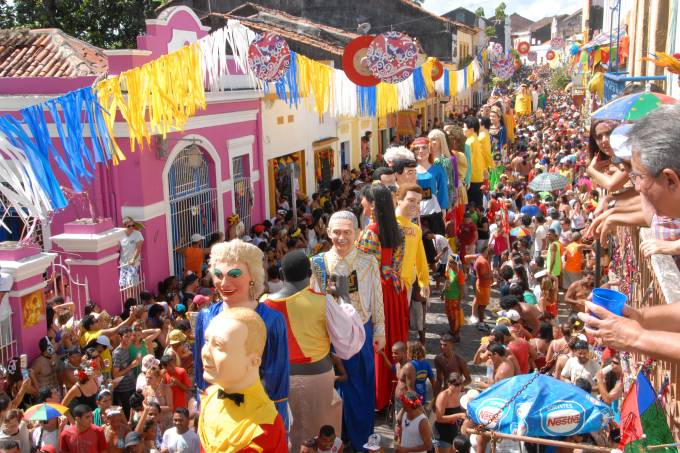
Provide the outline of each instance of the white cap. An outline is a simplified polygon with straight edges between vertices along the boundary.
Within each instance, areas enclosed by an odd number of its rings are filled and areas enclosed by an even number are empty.
[[[97,337],[96,343],[103,346],[107,347],[108,349],[112,349],[112,346],[110,340],[107,336],[103,335],[99,335],[101,336]]]
[[[382,439],[380,434],[375,433],[370,435],[367,442],[363,446],[364,449],[371,451],[377,451],[381,449],[381,441]]]
[[[141,365],[141,370],[145,373],[148,369],[152,367],[159,366],[160,362],[153,354],[148,354],[143,357]]]
[[[472,389],[466,392],[460,399],[460,404],[466,411],[468,408],[468,403],[476,398],[480,393],[478,390]]]
[[[631,124],[622,124],[615,128],[610,135],[610,144],[614,152],[615,156],[623,160],[630,161],[632,157],[632,150],[630,145],[628,142],[628,135],[633,125]]]
[[[547,269],[542,269],[534,274],[534,277],[537,279],[541,278],[549,274]]]
[[[506,311],[505,315],[507,318],[514,322],[518,322],[521,318],[520,314],[515,310],[511,310],[513,309]]]
[[[204,240],[205,238],[205,237],[197,233],[193,233],[191,237],[191,243],[199,242]]]

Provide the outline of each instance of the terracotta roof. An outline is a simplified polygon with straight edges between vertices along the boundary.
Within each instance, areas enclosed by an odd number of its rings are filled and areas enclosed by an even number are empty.
[[[1,29],[0,34],[0,77],[71,77],[96,76],[107,73],[108,61],[102,50],[83,41],[68,35],[59,29]]]
[[[567,17],[569,15],[563,14],[565,15],[561,15],[551,16],[545,17],[536,22],[532,24],[529,28],[530,31],[536,31],[546,26],[551,26],[554,17],[558,20],[558,21],[562,19]]]
[[[225,20],[231,18],[237,19],[244,25],[258,32],[274,32],[285,38],[292,49],[308,56],[332,60],[336,63],[336,67],[340,67],[341,58],[346,44],[359,35],[355,33],[345,31],[341,29],[315,22],[308,19],[291,15],[282,11],[270,9],[251,3],[246,3],[226,14],[212,13],[206,17],[210,23],[211,19]]]

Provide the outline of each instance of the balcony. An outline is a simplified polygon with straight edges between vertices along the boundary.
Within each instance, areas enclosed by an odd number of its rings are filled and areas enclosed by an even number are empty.
[[[623,94],[625,89],[628,84],[636,82],[649,83],[656,81],[666,81],[666,76],[628,76],[626,72],[609,72],[604,74],[605,79],[604,86],[604,98],[606,104],[619,96]]]
[[[620,252],[615,253],[610,267],[623,283],[619,290],[629,295],[630,304],[637,308],[652,305],[672,303],[680,301],[680,272],[672,257],[667,255],[656,255],[647,260],[639,255],[640,239],[651,238],[649,228],[618,228],[616,238],[617,248]],[[665,408],[670,428],[676,440],[680,437],[680,405],[678,399],[680,388],[680,361],[674,362],[656,360],[651,362],[651,381],[658,392],[666,379],[669,384]],[[628,361],[622,359],[622,366],[627,362],[628,374],[627,384],[632,383],[639,365],[647,363],[647,357],[633,353]]]

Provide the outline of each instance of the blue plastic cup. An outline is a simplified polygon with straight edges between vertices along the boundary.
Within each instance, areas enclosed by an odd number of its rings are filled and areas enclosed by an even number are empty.
[[[592,302],[619,316],[623,316],[622,310],[628,299],[626,295],[618,291],[604,288],[596,288],[592,290]]]

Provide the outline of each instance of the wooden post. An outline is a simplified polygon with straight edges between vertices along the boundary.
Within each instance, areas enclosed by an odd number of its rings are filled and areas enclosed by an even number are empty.
[[[490,439],[494,437],[499,438],[526,442],[544,445],[569,448],[572,449],[580,449],[580,450],[606,453],[610,453],[616,448],[609,448],[591,445],[574,443],[534,437],[518,435],[493,432],[476,432],[474,433]]]

